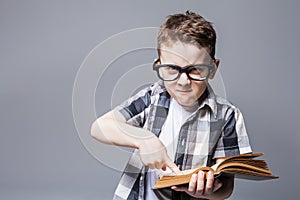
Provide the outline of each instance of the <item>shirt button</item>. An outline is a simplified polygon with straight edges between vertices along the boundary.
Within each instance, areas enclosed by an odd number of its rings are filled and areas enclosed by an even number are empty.
[[[185,143],[185,139],[184,138],[181,142],[181,144],[183,147]]]

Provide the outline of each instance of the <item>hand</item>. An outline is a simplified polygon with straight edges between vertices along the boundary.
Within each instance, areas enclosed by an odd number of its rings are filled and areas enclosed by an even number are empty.
[[[188,186],[173,186],[170,188],[176,191],[183,191],[185,192],[191,196],[198,198],[207,198],[222,187],[223,184],[217,178],[215,181],[213,173],[210,170],[209,172],[199,171],[198,174],[193,174],[191,178]]]
[[[173,173],[178,174],[182,174],[182,173],[178,167],[173,162],[169,156],[168,156],[166,148],[160,140],[155,136],[152,137],[146,140],[142,140],[139,145],[140,157],[142,162],[145,166],[149,166],[152,169],[156,168],[157,169],[161,169],[166,170],[166,167],[170,168]]]

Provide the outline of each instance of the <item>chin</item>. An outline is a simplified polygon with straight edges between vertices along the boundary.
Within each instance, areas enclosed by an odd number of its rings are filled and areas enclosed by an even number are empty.
[[[185,106],[192,106],[195,102],[197,100],[188,100],[190,101],[184,100],[177,100],[179,99],[176,100],[180,105]]]

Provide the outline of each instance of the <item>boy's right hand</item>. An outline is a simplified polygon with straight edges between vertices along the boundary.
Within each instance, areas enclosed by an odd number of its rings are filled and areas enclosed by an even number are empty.
[[[180,170],[167,154],[167,152],[166,148],[160,140],[154,135],[152,135],[154,136],[147,139],[140,140],[138,147],[140,155],[141,160],[144,165],[149,167],[152,169],[156,168],[157,169],[161,169],[165,170],[167,166],[169,168],[170,168],[173,173],[178,174],[183,174]]]

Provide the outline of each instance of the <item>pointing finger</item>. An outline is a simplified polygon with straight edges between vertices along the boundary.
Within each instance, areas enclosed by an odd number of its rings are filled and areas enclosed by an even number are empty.
[[[167,166],[174,174],[178,175],[182,174],[182,173],[178,167],[174,162],[171,162],[167,164]]]

